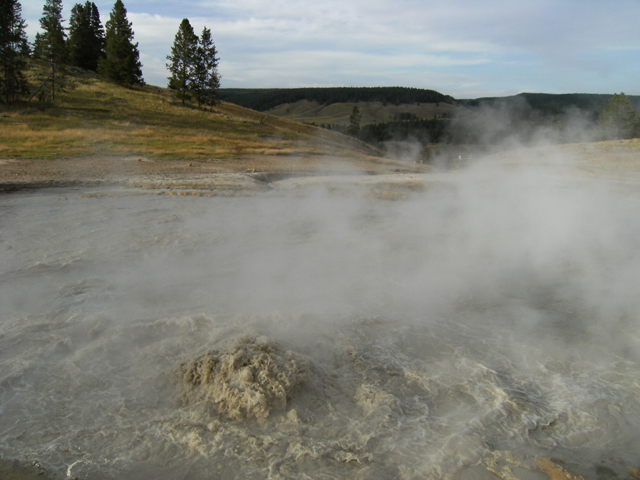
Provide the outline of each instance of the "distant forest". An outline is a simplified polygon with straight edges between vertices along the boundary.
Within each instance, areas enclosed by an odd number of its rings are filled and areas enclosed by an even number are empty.
[[[529,109],[543,115],[561,115],[572,109],[577,109],[586,112],[591,112],[597,116],[605,107],[614,95],[610,94],[555,94],[533,93],[522,93],[514,96],[500,97],[489,97],[470,100],[457,100],[461,105],[472,108],[475,107],[494,107],[507,106],[511,108],[522,108]],[[628,96],[636,110],[640,110],[640,96],[632,96]]]
[[[400,119],[389,122],[382,122],[369,124],[362,126],[358,136],[360,140],[376,145],[389,141],[405,141],[407,140],[416,141],[424,145],[439,143],[450,143],[450,137],[449,125],[451,120],[448,118],[441,118],[421,119],[412,114],[404,114]],[[344,125],[338,125],[334,124],[328,125],[321,125],[321,127],[337,131],[344,134],[348,134],[348,127]]]
[[[219,95],[221,100],[229,102],[258,111],[266,111],[279,105],[289,103],[294,103],[301,100],[316,101],[322,105],[329,105],[337,103],[376,102],[386,103],[395,105],[423,103],[452,103],[456,100],[449,95],[445,95],[433,90],[402,87],[337,87],[335,88],[306,88],[284,89],[219,89]]]
[[[495,144],[509,138],[526,143],[542,136],[562,143],[613,138],[634,138],[639,132],[636,112],[640,111],[640,96],[629,96],[622,94],[559,94],[523,93],[514,96],[457,101],[464,107],[459,115],[453,118],[449,130],[449,143],[458,144]],[[614,107],[614,123],[618,124],[613,132],[607,124],[606,117],[611,116],[612,112],[604,113]]]
[[[524,93],[507,97],[468,99],[459,100],[432,90],[396,87],[380,87],[376,88],[312,88],[290,89],[220,89],[220,98],[255,110],[265,111],[285,103],[293,103],[303,99],[325,105],[336,103],[381,102],[395,105],[442,102],[462,106],[452,116],[442,115],[431,118],[419,118],[409,113],[400,113],[394,121],[358,126],[356,136],[366,142],[379,145],[389,141],[406,141],[417,142],[425,146],[436,144],[457,145],[492,145],[511,139],[523,143],[534,141],[542,136],[562,143],[607,138],[630,138],[640,133],[635,112],[640,111],[640,96],[601,94],[560,94]],[[630,110],[629,133],[606,134],[602,129],[603,113],[616,97],[623,98]],[[319,126],[347,134],[350,126],[341,124]]]

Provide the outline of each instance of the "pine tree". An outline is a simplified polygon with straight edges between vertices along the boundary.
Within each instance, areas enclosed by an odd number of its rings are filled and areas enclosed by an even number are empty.
[[[627,139],[635,137],[638,133],[638,122],[635,110],[629,98],[623,93],[614,95],[599,116],[598,121],[606,138],[611,139]]]
[[[36,57],[49,61],[51,70],[49,75],[42,84],[41,89],[48,81],[51,86],[51,99],[55,101],[55,94],[56,90],[64,86],[64,68],[61,66],[66,63],[68,59],[68,55],[65,30],[63,26],[62,9],[63,9],[62,0],[46,0],[43,9],[43,15],[39,22],[44,32],[36,36],[36,43],[34,49]]]
[[[114,81],[122,86],[144,85],[139,57],[138,44],[132,44],[134,35],[131,24],[127,18],[127,12],[121,0],[116,0],[109,20],[106,24],[105,45],[105,56],[99,60],[98,72],[103,76]]]
[[[0,100],[9,103],[15,102],[21,94],[28,93],[28,84],[21,72],[26,66],[22,55],[26,37],[25,31],[26,25],[21,16],[22,7],[18,0],[1,0],[0,6]]]
[[[359,110],[357,106],[354,106],[351,114],[349,118],[350,122],[347,131],[348,135],[356,136],[360,133],[361,127],[360,128],[361,115]]]
[[[213,106],[219,102],[218,91],[220,84],[220,78],[217,68],[219,61],[216,48],[211,36],[211,32],[208,28],[204,27],[198,43],[194,73],[194,85],[193,89],[197,99],[199,107],[203,105]]]
[[[171,52],[167,57],[170,63],[165,64],[171,73],[169,80],[169,88],[176,90],[178,98],[182,100],[183,106],[186,99],[190,98],[190,93],[193,88],[194,74],[194,70],[198,45],[198,38],[195,34],[189,20],[185,18],[182,21],[175,37]]]
[[[44,36],[37,31],[33,45],[32,54],[34,58],[39,59],[44,59],[45,55],[44,50]]]
[[[46,0],[43,9],[43,15],[40,21],[41,28],[44,32],[40,35],[41,47],[41,57],[53,63],[65,63],[67,59],[66,37],[65,30],[63,26],[62,9],[63,9],[62,0]]]
[[[100,58],[104,55],[104,30],[101,23],[97,6],[92,2],[87,1],[84,5],[77,4],[72,8],[69,29],[69,38],[68,43],[70,59],[71,64],[87,70],[97,71]]]

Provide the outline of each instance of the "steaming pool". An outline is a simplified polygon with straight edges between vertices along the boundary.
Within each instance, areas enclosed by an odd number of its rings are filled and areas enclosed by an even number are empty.
[[[127,188],[54,189],[0,195],[0,454],[6,459],[35,462],[56,478],[105,479],[298,479],[549,478],[543,468],[548,458],[561,459],[566,470],[596,478],[622,477],[640,464],[640,201],[597,182],[530,174],[466,172],[454,175],[438,188],[425,188],[398,202],[318,188],[231,198],[158,195]],[[237,370],[214,394],[198,385],[185,385],[188,369],[206,357],[219,377],[223,365]],[[267,376],[268,367],[279,389],[272,398],[254,394]],[[239,357],[251,348],[261,351],[261,367]]]

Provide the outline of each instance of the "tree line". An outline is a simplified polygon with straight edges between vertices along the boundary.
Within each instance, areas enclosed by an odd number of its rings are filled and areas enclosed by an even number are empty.
[[[362,127],[358,137],[367,142],[376,144],[392,140],[399,140],[403,141],[410,140],[417,141],[423,145],[442,143],[451,143],[449,127],[450,123],[450,119],[440,118],[433,118],[429,119],[419,118],[415,118],[407,120],[400,120],[366,125]]]
[[[300,100],[316,101],[322,105],[330,105],[336,103],[377,102],[396,105],[405,104],[434,103],[455,103],[455,98],[433,90],[403,87],[334,87],[330,88],[303,88],[281,89],[220,89],[220,99],[259,111],[265,111],[285,103],[294,103]]]
[[[313,122],[312,125],[346,134],[357,138],[367,143],[379,146],[389,141],[408,141],[417,142],[423,145],[442,143],[452,143],[452,138],[449,118],[440,118],[436,116],[430,119],[418,117],[414,114],[398,115],[399,119],[388,122],[379,122],[361,125],[361,115],[357,106],[354,106],[347,125],[341,124],[324,124],[317,125]]]
[[[0,0],[0,102],[9,104],[25,98],[55,99],[55,95],[64,85],[65,68],[71,66],[96,72],[104,78],[126,87],[140,86],[144,84],[138,44],[134,42],[134,33],[122,0],[116,0],[109,19],[103,27],[97,6],[91,1],[75,4],[72,9],[68,28],[64,25],[62,0],[45,0],[40,21],[41,32],[37,32],[33,44],[29,44],[26,33],[26,24],[22,16],[22,7],[19,0]],[[220,77],[217,70],[219,60],[210,30],[205,27],[199,38],[195,34],[186,18],[181,24],[167,66],[170,70],[169,87],[175,90],[182,102],[194,95],[199,106],[215,104],[218,100],[217,94]],[[49,67],[43,78],[37,79],[36,85],[31,86],[24,74],[28,57],[45,62]]]
[[[138,43],[133,43],[134,34],[131,23],[127,20],[127,11],[121,0],[116,0],[109,19],[103,28],[97,6],[93,2],[79,3],[73,6],[68,28],[64,26],[62,0],[45,0],[40,21],[41,32],[36,33],[35,41],[30,45],[25,33],[26,24],[21,15],[22,8],[18,0],[2,0],[2,14],[0,18],[0,61],[2,72],[0,79],[0,99],[6,103],[12,103],[31,92],[23,72],[26,68],[26,59],[30,57],[47,63],[49,67],[44,80],[37,85],[32,97],[38,93],[42,99],[48,95],[53,100],[64,78],[65,68],[71,66],[98,72],[101,76],[124,86],[143,85],[142,66],[139,59]]]
[[[541,109],[522,100],[509,104],[499,102],[467,104],[467,108],[459,108],[453,116],[435,116],[431,118],[419,118],[413,113],[405,112],[396,115],[393,121],[360,125],[361,116],[358,107],[354,106],[347,125],[341,124],[319,125],[323,127],[353,136],[365,142],[380,146],[389,141],[418,143],[425,147],[436,144],[453,145],[494,145],[509,141],[516,141],[523,144],[534,143],[543,136],[561,143],[591,140],[628,139],[640,136],[640,123],[631,97],[621,94],[597,96],[599,102],[603,96],[608,100],[599,111],[549,108]],[[593,101],[583,98],[590,106]]]

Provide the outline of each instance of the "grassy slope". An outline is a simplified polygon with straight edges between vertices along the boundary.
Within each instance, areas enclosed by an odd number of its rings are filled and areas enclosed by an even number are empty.
[[[361,125],[393,121],[395,115],[403,113],[410,113],[415,115],[419,118],[432,118],[436,115],[450,114],[456,111],[456,106],[444,103],[434,104],[425,103],[419,104],[405,104],[395,105],[376,102],[340,103],[328,105],[321,105],[317,102],[302,100],[295,103],[283,104],[268,111],[267,113],[298,122],[321,124],[338,124],[347,125],[354,106],[358,106],[362,116]]]
[[[170,90],[150,86],[134,89],[125,89],[106,82],[87,72],[74,71],[68,79],[68,89],[56,96],[55,104],[49,105],[32,100],[29,104],[0,111],[0,158],[23,159],[49,159],[97,156],[140,156],[151,159],[191,159],[203,162],[214,160],[218,163],[251,157],[255,160],[267,159],[272,163],[280,160],[322,158],[332,158],[345,162],[371,162],[378,166],[389,162],[380,158],[380,152],[369,146],[339,134],[222,102],[213,112],[200,110],[194,105],[181,106]]]

